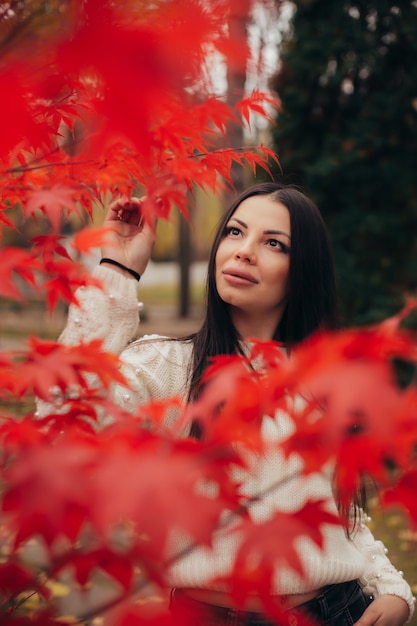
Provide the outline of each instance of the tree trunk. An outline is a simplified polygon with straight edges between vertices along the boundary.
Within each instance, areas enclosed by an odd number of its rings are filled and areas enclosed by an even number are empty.
[[[178,251],[178,259],[180,271],[179,307],[179,318],[188,318],[190,311],[190,268],[192,255],[191,246],[191,240],[190,225],[182,214],[180,217],[178,238],[179,242]]]
[[[248,55],[248,35],[247,31],[250,18],[250,8],[251,4],[250,0],[232,0],[228,25],[230,39],[233,44],[233,48],[241,49],[241,54],[238,55],[231,53],[226,60],[227,66],[227,102],[232,108],[244,96],[247,73],[246,62]],[[227,146],[237,150],[244,145],[244,137],[243,128],[236,124],[232,124],[226,135]],[[245,172],[241,165],[234,163],[231,169],[232,180],[235,190],[225,196],[234,196],[235,192],[240,193],[245,188]],[[226,203],[231,198],[225,197]]]

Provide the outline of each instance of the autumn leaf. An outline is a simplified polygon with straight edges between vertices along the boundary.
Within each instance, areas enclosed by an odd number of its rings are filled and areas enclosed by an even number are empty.
[[[6,397],[6,395],[12,391],[14,382],[14,377],[12,373],[12,369],[14,361],[14,353],[11,351],[7,352],[0,352],[0,397]]]
[[[46,300],[49,310],[52,312],[61,298],[66,302],[77,304],[76,288],[89,285],[99,287],[101,286],[100,281],[92,276],[86,267],[69,259],[65,259],[61,261],[52,258],[44,267],[44,280],[39,286],[39,291],[46,293]]]
[[[62,400],[62,394],[70,387],[87,388],[87,383],[83,375],[89,372],[95,374],[103,387],[108,388],[112,383],[117,382],[122,385],[127,383],[120,371],[118,356],[103,350],[101,340],[94,340],[74,346],[68,346],[52,341],[43,341],[31,336],[29,343],[30,352],[21,352],[19,362],[15,364],[13,385],[14,393],[19,397],[31,390],[39,398],[47,401]]]
[[[193,120],[196,124],[197,128],[210,128],[211,124],[216,128],[224,135],[231,123],[240,124],[239,119],[233,110],[231,110],[229,106],[219,98],[213,97],[208,97],[204,104],[198,104],[193,111]]]
[[[323,525],[341,525],[340,519],[327,511],[325,500],[310,500],[300,509],[293,512],[288,512],[275,511],[270,519],[262,523],[254,523],[250,520],[245,520],[237,527],[236,532],[242,533],[242,540],[237,552],[229,579],[229,590],[238,607],[244,607],[247,597],[251,594],[259,594],[260,599],[268,606],[268,599],[272,593],[274,578],[278,576],[281,568],[293,570],[302,579],[305,575],[304,566],[296,542],[301,537],[308,537],[319,549],[323,548],[323,540],[322,529]]]
[[[91,248],[99,248],[104,245],[109,245],[109,227],[103,227],[95,228],[84,228],[76,233],[71,240],[71,246],[79,253],[84,254],[88,254],[92,252]]]
[[[26,296],[24,293],[24,284],[27,283],[33,290],[37,289],[36,273],[42,269],[40,264],[32,257],[30,253],[23,249],[10,246],[0,251],[0,293],[3,297],[12,298],[16,300],[24,300]],[[20,284],[16,282],[16,277],[23,280]]]
[[[69,387],[65,396],[58,401],[58,406],[47,406],[47,414],[43,406],[42,417],[36,416],[36,422],[41,430],[46,432],[51,442],[58,438],[77,436],[80,441],[85,437],[89,440],[97,440],[97,425],[100,425],[100,419],[104,416],[112,419],[114,429],[116,424],[119,425],[126,437],[129,428],[133,434],[143,426],[149,427],[149,412],[141,407],[133,414],[125,410],[113,401],[110,394],[103,394],[103,389],[100,385],[97,389],[90,386],[87,388]]]
[[[283,440],[278,443],[279,448],[287,459],[294,455],[298,455],[302,458],[303,464],[302,470],[303,474],[307,474],[321,471],[324,465],[330,460],[334,460],[340,448],[341,442],[341,437],[336,437],[331,434],[333,430],[329,416],[321,410],[315,401],[306,404],[302,409],[297,411],[296,416],[290,409],[289,412],[293,417],[295,428],[293,433]]]
[[[335,460],[335,471],[334,480],[340,502],[349,505],[357,494],[364,477],[371,479],[384,490],[389,482],[389,475],[390,455],[386,443],[371,433],[359,433],[346,437],[340,447]]]
[[[6,154],[24,139],[28,139],[32,142],[36,135],[36,131],[29,102],[27,96],[24,84],[25,80],[25,72],[22,67],[12,66],[7,72],[3,71],[0,75],[2,92],[9,95],[2,98],[0,104],[0,135],[2,138],[1,154]]]
[[[183,83],[184,63],[179,63],[178,55],[172,56],[172,50],[167,45],[173,23],[165,30],[143,24],[121,24],[109,9],[109,4],[90,0],[85,7],[88,18],[79,27],[70,41],[62,43],[57,52],[56,60],[58,65],[66,75],[77,75],[87,67],[102,90],[94,100],[95,121],[98,126],[94,142],[90,141],[88,148],[91,153],[97,155],[112,141],[121,139],[138,147],[142,152],[149,154],[149,130],[152,120],[161,109],[161,105],[171,92],[178,93]],[[129,84],[129,97],[120,97],[125,90]],[[135,81],[130,81],[129,76],[136,76]]]
[[[395,505],[400,506],[407,514],[410,520],[412,529],[415,531],[417,528],[417,492],[416,488],[417,482],[417,469],[411,469],[400,476],[395,485],[387,489],[383,495],[382,500],[384,505],[388,507]]]
[[[9,209],[11,207],[4,206],[6,207],[0,207],[0,227],[3,226],[10,228],[14,230],[18,230],[17,229],[15,225],[11,219],[5,214],[5,211]],[[2,228],[0,228],[0,241],[1,243],[2,233]]]
[[[279,109],[279,99],[271,94],[258,90],[254,90],[251,94],[244,98],[243,98],[236,104],[236,108],[240,115],[244,118],[250,128],[251,117],[253,114],[257,114],[268,120],[271,124],[276,123],[272,117],[272,111],[278,109]]]
[[[23,207],[25,215],[36,216],[36,212],[40,210],[47,215],[53,227],[56,231],[59,229],[60,223],[63,213],[63,208],[70,212],[74,212],[81,216],[81,212],[74,199],[74,192],[71,188],[56,184],[49,188],[35,190],[29,194]]]
[[[52,573],[54,576],[67,568],[71,569],[74,573],[76,581],[83,587],[87,585],[95,571],[99,569],[105,572],[115,580],[127,591],[131,588],[133,580],[134,569],[131,557],[129,551],[123,554],[115,551],[105,545],[104,546],[86,551],[69,552],[59,558],[55,559],[54,567]]]
[[[144,432],[133,439],[132,434],[124,442],[119,435],[115,439],[110,429],[111,438],[101,446],[103,461],[96,473],[94,480],[96,499],[92,504],[93,523],[100,533],[124,520],[131,520],[135,525],[138,535],[147,537],[143,546],[144,554],[153,555],[157,563],[162,564],[168,557],[166,551],[169,538],[173,530],[180,532],[197,543],[210,544],[212,535],[224,510],[234,508],[238,505],[239,499],[228,472],[231,464],[238,462],[236,454],[221,447],[207,446],[193,440],[171,440]],[[103,495],[110,490],[113,495],[111,499]]]
[[[257,373],[250,369],[246,358],[234,355],[217,357],[212,360],[203,377],[203,389],[196,401],[191,405],[188,411],[188,421],[198,421],[203,431],[205,440],[224,444],[239,443],[250,448],[259,450],[263,446],[261,434],[262,419],[264,415],[264,408],[262,390]]]
[[[278,160],[276,156],[272,151],[268,150],[264,147],[258,147],[258,150],[262,150],[260,155],[258,151],[246,149],[241,155],[242,159],[245,159],[251,168],[255,175],[257,171],[257,168],[261,168],[269,175],[271,175],[271,171],[268,164],[269,157],[272,157],[274,161],[276,161],[279,166]]]
[[[66,537],[74,543],[86,520],[91,501],[91,490],[89,486],[89,475],[96,459],[95,446],[74,440],[57,441],[53,447],[48,442],[22,450],[8,469],[4,471],[5,489],[1,507],[15,531],[15,547],[37,535],[43,538],[47,546],[51,547],[58,538]]]
[[[26,569],[12,561],[4,563],[0,563],[0,589],[3,595],[16,596],[26,591],[35,591],[45,598],[49,597],[48,589],[38,581],[36,576]],[[2,595],[0,603],[7,599]]]
[[[39,425],[33,419],[33,415],[29,415],[17,421],[14,416],[4,420],[0,426],[0,438],[5,459],[12,458],[14,454],[23,448],[35,447],[45,441],[45,434],[40,430]]]
[[[167,610],[160,606],[160,600],[156,608],[153,604],[152,599],[141,603],[139,607],[139,602],[130,601],[121,602],[118,607],[112,611],[108,612],[104,622],[104,626],[176,626],[180,623],[184,626],[190,626],[193,624],[196,616],[193,612],[187,611],[183,612],[179,611],[179,620],[177,612],[175,616]]]
[[[65,236],[54,233],[53,234],[43,235],[38,235],[31,240],[34,244],[32,248],[32,253],[34,257],[39,256],[47,268],[51,263],[55,255],[57,255],[67,259],[71,259],[65,247],[60,242],[68,239]]]
[[[366,429],[388,445],[397,431],[397,422],[403,401],[401,391],[397,386],[391,360],[396,357],[410,357],[413,343],[411,337],[399,332],[396,336],[383,333],[380,328],[371,329],[342,331],[337,333],[317,334],[295,348],[290,359],[282,362],[279,367],[271,367],[263,377],[264,400],[270,414],[274,412],[274,407],[281,406],[284,393],[293,396],[300,395],[308,402],[314,400],[328,416],[327,435],[341,440],[352,427],[359,426]],[[297,404],[291,414],[297,422]]]
[[[210,544],[212,533],[225,509],[235,508],[240,501],[229,475],[230,464],[237,462],[236,455],[229,451],[212,447],[205,447],[193,441],[172,441],[153,436],[145,431],[133,437],[129,429],[124,440],[120,432],[117,438],[110,429],[108,438],[104,430],[100,442],[81,440],[75,432],[55,441],[52,447],[47,438],[36,445],[15,450],[13,461],[4,473],[4,496],[1,506],[16,534],[15,547],[39,534],[51,550],[60,535],[74,542],[87,522],[104,540],[125,521],[136,529],[137,537],[132,555],[155,569],[168,559],[167,543],[173,529],[180,531],[195,542]],[[128,584],[117,564],[110,559],[105,568],[107,552],[101,552],[102,566],[124,584]],[[79,561],[79,575],[82,579],[92,561]]]
[[[412,464],[415,454],[415,448],[417,440],[417,390],[412,384],[402,392],[400,405],[398,407],[396,423],[396,435],[392,439],[388,448],[387,454],[401,471],[407,471],[411,462]]]
[[[416,364],[416,338],[400,327],[414,304],[410,303],[403,312],[371,328],[317,334],[295,348],[288,359],[276,344],[255,344],[248,359],[256,363],[253,370],[244,358],[218,359],[204,378],[205,389],[194,405],[184,411],[178,397],[140,407],[131,415],[113,404],[110,391],[113,383],[125,384],[115,356],[106,354],[101,343],[85,343],[71,348],[31,339],[26,349],[0,355],[0,396],[9,403],[37,395],[53,404],[46,415],[2,416],[0,430],[2,456],[2,520],[15,540],[0,566],[0,588],[11,594],[33,584],[31,571],[20,564],[25,541],[43,540],[55,572],[71,571],[84,587],[97,567],[128,591],[138,565],[144,578],[163,584],[168,564],[201,543],[208,547],[225,511],[242,512],[242,542],[228,582],[241,605],[250,593],[260,593],[268,614],[285,624],[288,617],[271,603],[272,576],[283,567],[303,576],[303,557],[297,550],[297,538],[306,537],[321,549],[321,526],[336,523],[320,502],[311,502],[293,515],[281,512],[259,525],[251,524],[235,469],[248,469],[239,453],[241,449],[264,453],[261,424],[282,409],[291,416],[296,431],[280,445],[283,455],[299,454],[304,460],[303,474],[317,471],[330,460],[336,462],[339,491],[351,494],[362,472],[374,476],[387,493],[386,506],[397,503],[408,511],[413,525],[416,519],[414,457],[417,403],[414,389],[397,390],[391,366],[396,357]],[[0,251],[0,295],[19,299],[36,290],[53,310],[60,299],[73,303],[77,286],[95,284],[85,271],[70,260],[66,245],[83,254],[102,244],[103,230],[88,228],[65,241],[59,230],[69,212],[92,214],[92,206],[140,189],[146,196],[145,219],[168,219],[173,206],[190,219],[190,199],[196,187],[217,193],[234,186],[230,169],[236,165],[269,172],[269,161],[279,165],[277,155],[266,146],[245,146],[235,150],[220,144],[231,125],[250,126],[255,115],[271,121],[271,113],[280,104],[274,95],[255,91],[232,108],[221,98],[212,97],[206,70],[207,50],[218,51],[244,68],[248,56],[242,42],[228,40],[225,26],[231,3],[172,2],[124,3],[90,0],[61,4],[53,30],[39,42],[31,20],[26,22],[25,39],[31,42],[6,54],[0,77],[1,93],[14,95],[0,102],[1,151],[0,224],[11,229],[22,205],[26,217],[44,213],[53,225],[53,233],[39,232],[46,220],[24,225],[36,230],[32,251],[10,247]],[[117,616],[105,614],[106,626],[175,626],[170,614],[152,616],[143,608],[126,603]],[[16,626],[56,626],[57,607],[44,596],[49,610],[30,609],[30,615],[16,614],[9,621]],[[195,416],[204,428],[202,441],[174,440],[163,425],[175,412],[178,428]],[[173,531],[185,536],[184,550],[174,554],[169,545]],[[113,543],[127,527],[129,540],[119,552]],[[103,414],[115,422],[101,429]],[[297,615],[297,623],[305,625],[308,619]]]

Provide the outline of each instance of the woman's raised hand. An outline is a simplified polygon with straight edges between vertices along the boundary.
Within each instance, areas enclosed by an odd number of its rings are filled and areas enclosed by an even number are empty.
[[[156,219],[152,224],[144,220],[141,208],[146,198],[130,198],[123,197],[110,204],[108,211],[103,224],[109,231],[106,244],[101,249],[102,257],[110,258],[142,275],[145,270],[150,258],[155,239]]]

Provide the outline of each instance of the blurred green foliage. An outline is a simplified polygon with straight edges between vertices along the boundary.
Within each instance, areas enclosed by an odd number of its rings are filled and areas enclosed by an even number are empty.
[[[274,147],[280,159],[285,180],[299,185],[316,200],[328,224],[333,244],[345,323],[349,325],[374,323],[398,311],[408,294],[415,292],[417,281],[417,3],[412,1],[360,0],[353,2],[329,2],[325,0],[296,0],[292,27],[283,46],[280,69],[271,83],[283,102],[273,134]]]

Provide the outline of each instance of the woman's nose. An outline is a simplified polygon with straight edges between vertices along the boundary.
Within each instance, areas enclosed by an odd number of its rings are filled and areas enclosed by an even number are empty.
[[[245,261],[249,262],[253,262],[255,257],[255,255],[252,246],[247,242],[245,242],[245,244],[241,246],[237,249],[235,253],[235,257],[236,259]]]

